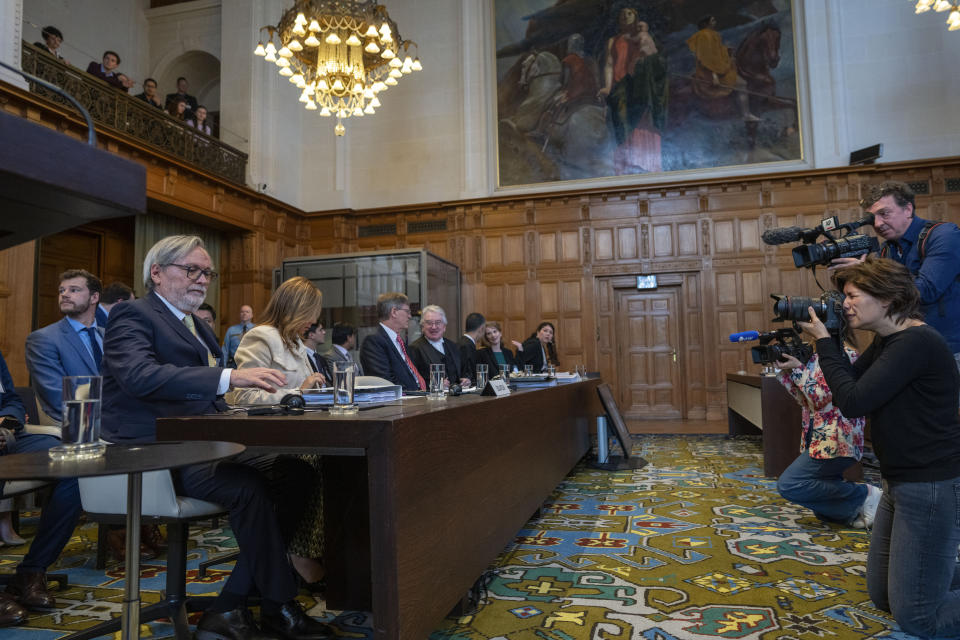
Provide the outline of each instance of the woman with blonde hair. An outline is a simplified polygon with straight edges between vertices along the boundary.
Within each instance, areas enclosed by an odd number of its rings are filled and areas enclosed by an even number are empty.
[[[495,375],[499,370],[500,365],[507,365],[511,372],[517,365],[517,361],[511,349],[502,345],[502,329],[500,323],[495,321],[487,321],[481,341],[481,347],[477,353],[477,364],[487,364],[491,376]],[[522,351],[522,345],[516,341],[511,342]]]
[[[324,385],[326,381],[311,363],[301,337],[319,321],[322,310],[322,293],[306,278],[297,276],[282,283],[272,295],[259,324],[244,334],[235,355],[237,368],[266,367],[284,372],[288,386],[273,393],[262,389],[234,389],[227,394],[227,401],[236,404],[276,404],[285,396],[303,389]],[[323,568],[320,560],[323,554],[323,506],[320,467],[321,455],[310,454],[299,457],[310,464],[316,473],[316,480],[306,493],[307,497],[300,523],[291,526],[292,533],[287,543],[293,566],[306,583],[317,583],[323,576]]]

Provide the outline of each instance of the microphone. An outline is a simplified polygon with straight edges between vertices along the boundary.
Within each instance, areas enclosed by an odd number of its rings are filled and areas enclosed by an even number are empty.
[[[729,337],[730,342],[740,342],[756,340],[760,338],[760,332],[753,330],[755,331],[746,331],[730,334]]]
[[[765,244],[772,245],[776,245],[800,241],[809,230],[801,227],[794,226],[790,227],[768,229],[762,233],[762,240]]]

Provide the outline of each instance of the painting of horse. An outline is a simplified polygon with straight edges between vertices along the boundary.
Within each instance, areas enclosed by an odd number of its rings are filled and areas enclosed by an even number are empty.
[[[498,179],[500,187],[712,168],[802,159],[792,0],[756,0],[750,2],[722,0],[495,0],[496,47]]]

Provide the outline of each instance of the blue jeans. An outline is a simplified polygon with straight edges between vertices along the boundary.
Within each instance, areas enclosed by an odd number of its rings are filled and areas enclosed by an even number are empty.
[[[865,485],[847,481],[841,476],[845,470],[857,461],[853,458],[843,457],[824,459],[811,458],[808,452],[804,450],[780,476],[777,486],[779,493],[784,499],[811,509],[819,519],[848,525],[856,516],[867,495],[867,489]]]
[[[925,638],[935,636],[960,636],[960,566],[957,562],[957,550],[960,543],[960,477],[947,480],[920,482],[883,481],[884,491],[876,514],[867,563],[867,585],[870,598],[878,608],[890,612],[904,631]]]

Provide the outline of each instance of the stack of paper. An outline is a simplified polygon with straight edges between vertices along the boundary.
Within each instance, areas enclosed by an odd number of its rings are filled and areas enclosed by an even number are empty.
[[[354,401],[358,404],[368,404],[388,402],[399,399],[402,395],[402,387],[398,385],[389,385],[387,386],[356,386],[354,392]],[[302,392],[305,403],[307,407],[329,406],[334,404],[334,391],[332,387],[326,387],[321,389],[309,389]]]
[[[521,374],[517,375],[511,375],[509,380],[510,384],[515,384],[518,389],[541,388],[556,386],[557,382],[556,378],[548,376],[547,374],[540,374],[526,375]]]
[[[556,372],[556,379],[559,384],[565,384],[582,381],[580,377],[577,373],[565,372]]]

